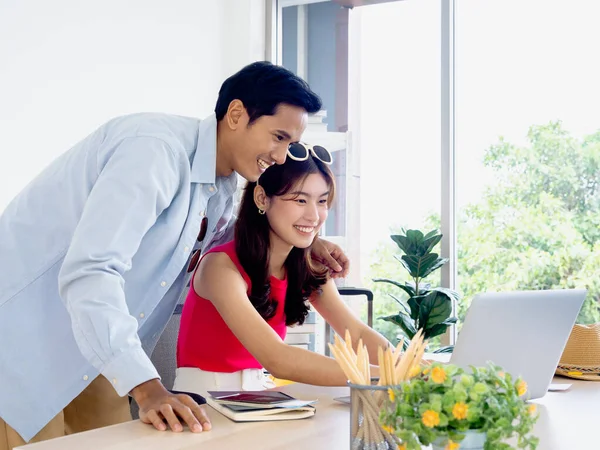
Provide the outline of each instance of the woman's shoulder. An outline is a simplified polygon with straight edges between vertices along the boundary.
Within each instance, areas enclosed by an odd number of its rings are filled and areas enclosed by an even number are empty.
[[[215,253],[224,253],[228,254],[233,253],[234,255],[236,251],[235,248],[235,242],[236,241],[232,240],[227,242],[213,247],[209,249],[206,253],[206,254]]]
[[[222,255],[219,257],[214,256],[210,259],[214,259],[221,262],[226,262],[228,258],[236,267],[243,275],[244,272],[236,251],[235,240],[230,241],[212,248],[206,252],[205,257],[211,254]]]
[[[203,299],[211,299],[224,290],[238,282],[235,280],[246,282],[244,275],[233,262],[227,253],[212,251],[203,256],[195,273],[193,279],[193,283],[194,292]]]
[[[243,269],[236,252],[235,243],[233,240],[226,243],[214,247],[207,251],[200,263],[200,271],[209,277],[212,277],[219,274],[224,269],[231,269],[236,272],[248,283],[247,275]]]
[[[205,253],[202,258],[199,265],[205,269],[217,267],[215,268],[234,268],[239,271],[237,255],[235,253],[235,245],[233,241],[231,241],[224,244],[219,245],[212,248]]]

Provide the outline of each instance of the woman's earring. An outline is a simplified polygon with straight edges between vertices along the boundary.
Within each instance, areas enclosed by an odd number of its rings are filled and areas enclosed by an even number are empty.
[[[258,211],[258,213],[261,215],[263,215],[267,212],[264,210],[259,208]]]

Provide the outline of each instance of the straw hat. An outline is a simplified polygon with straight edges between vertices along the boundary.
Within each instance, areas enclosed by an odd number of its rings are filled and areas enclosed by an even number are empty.
[[[571,333],[557,367],[556,374],[584,380],[600,381],[600,323],[589,325],[582,325],[576,324]]]

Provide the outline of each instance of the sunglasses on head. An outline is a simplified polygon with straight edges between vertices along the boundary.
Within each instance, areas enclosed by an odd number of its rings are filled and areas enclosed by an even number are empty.
[[[317,145],[311,146],[307,144],[300,142],[296,142],[290,144],[288,148],[287,155],[292,159],[296,161],[306,161],[310,154],[315,158],[328,165],[332,164],[332,154],[324,147]]]

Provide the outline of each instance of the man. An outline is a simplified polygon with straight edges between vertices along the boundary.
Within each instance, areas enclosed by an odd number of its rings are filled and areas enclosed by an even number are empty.
[[[262,61],[245,67],[222,84],[214,115],[204,120],[159,114],[139,114],[113,119],[70,149],[38,176],[11,202],[0,219],[0,449],[129,420],[128,393],[140,406],[140,419],[162,430],[182,431],[181,418],[195,433],[211,427],[204,410],[188,396],[166,391],[148,357],[178,302],[201,252],[232,237],[230,224],[237,174],[254,182],[268,166],[285,161],[289,144],[299,140],[307,125],[307,114],[319,111],[322,102],[306,83],[285,69]],[[339,248],[321,241],[315,244],[314,255],[344,277],[349,263]]]

